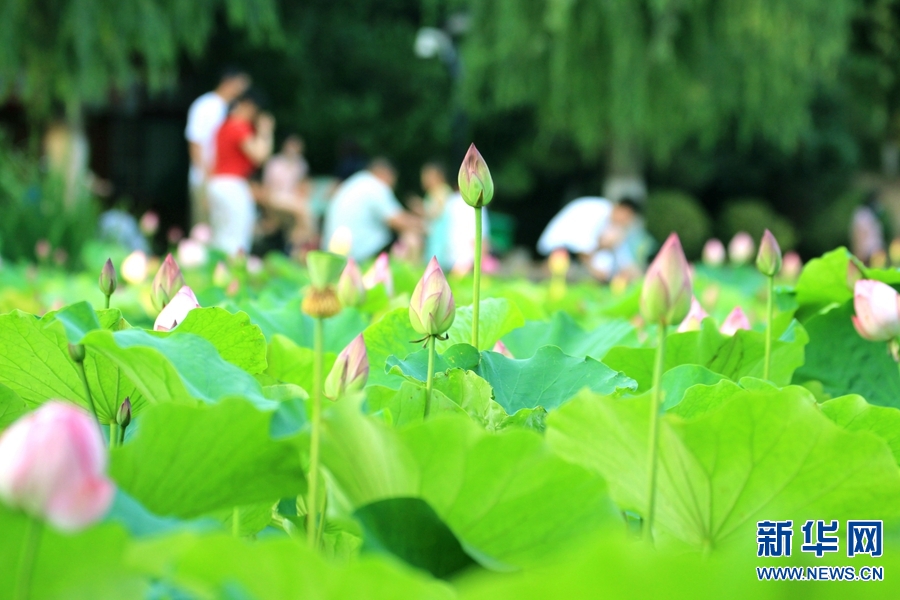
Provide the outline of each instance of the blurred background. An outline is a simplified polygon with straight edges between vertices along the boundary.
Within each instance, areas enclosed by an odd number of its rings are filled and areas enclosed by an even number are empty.
[[[192,100],[215,87],[223,68],[233,64],[251,73],[278,122],[277,141],[290,131],[302,135],[312,175],[335,176],[346,164],[376,155],[390,156],[399,169],[398,197],[419,192],[419,168],[426,159],[439,158],[455,169],[470,141],[475,141],[491,168],[497,188],[492,215],[497,252],[517,245],[531,250],[546,223],[566,202],[578,196],[647,194],[646,226],[659,240],[670,230],[678,231],[688,254],[697,258],[707,237],[729,238],[741,229],[758,238],[765,226],[772,229],[785,249],[796,249],[806,258],[847,242],[852,215],[859,204],[877,199],[890,240],[900,220],[900,2],[892,0],[623,0],[612,2],[585,0],[162,0],[4,0],[0,14],[0,256],[33,261],[38,240],[77,258],[103,210],[119,207],[137,216],[151,209],[161,216],[159,246],[171,227],[188,228],[188,155],[183,132]]]

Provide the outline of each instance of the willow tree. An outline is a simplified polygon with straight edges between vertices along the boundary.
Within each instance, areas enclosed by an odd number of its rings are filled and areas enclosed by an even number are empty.
[[[608,174],[638,175],[648,159],[663,162],[687,141],[710,145],[727,134],[747,141],[762,138],[790,149],[810,126],[809,102],[817,91],[834,82],[838,65],[846,50],[854,0],[618,0],[471,0],[471,26],[465,45],[466,91],[473,111],[531,109],[537,120],[540,141],[563,136],[575,144],[585,161],[605,161]]]

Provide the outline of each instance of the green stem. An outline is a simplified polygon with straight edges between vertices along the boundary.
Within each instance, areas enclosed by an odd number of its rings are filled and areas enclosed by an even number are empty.
[[[322,509],[322,517],[319,521],[319,525],[317,530],[316,541],[316,545],[318,548],[323,538],[326,518],[325,517],[327,510],[327,503],[328,501],[326,492]],[[323,491],[327,489],[327,480],[323,479]]]
[[[232,533],[233,537],[240,537],[241,521],[240,514],[240,510],[238,506],[233,507],[232,522]]]
[[[122,446],[120,445],[124,444],[126,428],[125,426],[119,428],[119,438],[117,444],[117,445]]]
[[[36,518],[29,516],[26,525],[25,533],[22,545],[22,550],[19,561],[18,573],[15,585],[15,590],[13,598],[16,600],[26,600],[30,597],[31,587],[31,582],[42,531],[42,523]]]
[[[428,348],[428,366],[426,382],[426,393],[425,400],[424,417],[426,418],[430,415],[434,373],[435,351],[435,336],[430,336],[427,342]]]
[[[109,449],[116,447],[118,439],[119,439],[118,426],[116,422],[111,422],[109,425]]]
[[[767,313],[765,344],[764,371],[763,375],[765,380],[769,380],[771,358],[773,315],[774,277],[769,276],[767,284]]]
[[[324,320],[318,316],[314,321],[314,357],[313,380],[313,398],[311,432],[307,511],[307,539],[311,548],[316,548],[317,526],[317,504],[320,437],[323,383],[324,358],[323,354]]]
[[[108,309],[110,308],[110,301],[111,295],[105,295],[105,308]]]
[[[478,349],[479,333],[480,286],[482,261],[482,208],[475,208],[475,244],[474,267],[473,302],[472,345]]]
[[[653,385],[651,395],[651,406],[649,440],[647,496],[647,511],[645,516],[644,533],[644,538],[652,542],[652,529],[654,518],[657,471],[660,406],[662,393],[661,385],[664,363],[666,332],[666,326],[662,323],[658,323],[658,344],[656,352],[653,375]]]
[[[77,369],[84,387],[90,411],[99,427],[100,423],[97,414],[88,383],[84,366],[84,361],[76,361]]]

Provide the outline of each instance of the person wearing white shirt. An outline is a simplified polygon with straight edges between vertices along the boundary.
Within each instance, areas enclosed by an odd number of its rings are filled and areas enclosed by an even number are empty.
[[[215,163],[215,151],[216,135],[228,112],[229,104],[243,94],[249,87],[251,80],[245,72],[235,69],[226,69],[223,73],[216,89],[197,98],[189,108],[185,132],[190,158],[189,182],[192,224],[209,221],[209,211],[205,196],[206,182]]]
[[[395,237],[394,233],[421,233],[423,228],[421,219],[405,210],[394,195],[393,188],[396,182],[396,172],[390,162],[378,157],[370,163],[368,168],[353,175],[341,184],[330,201],[325,217],[322,241],[322,248],[328,248],[335,233],[340,230],[344,236],[349,231],[350,247],[349,255],[359,262],[373,257],[390,246]]]

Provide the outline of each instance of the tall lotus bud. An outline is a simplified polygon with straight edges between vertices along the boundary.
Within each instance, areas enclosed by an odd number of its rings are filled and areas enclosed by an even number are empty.
[[[741,307],[737,306],[728,315],[720,328],[721,333],[729,336],[733,335],[739,330],[749,330],[751,329],[749,320]]]
[[[116,271],[111,259],[108,259],[101,270],[101,273],[99,279],[99,288],[106,297],[111,296],[117,288],[117,276]]]
[[[448,283],[435,257],[432,257],[426,268],[425,273],[416,286],[411,297],[409,312],[411,324],[414,330],[420,334],[436,336],[445,333],[453,323],[455,316],[455,303]]]
[[[51,399],[36,410],[23,416],[0,435],[0,499],[11,506],[21,509],[34,516],[43,518],[60,529],[68,531],[80,530],[99,520],[109,508],[114,495],[114,485],[106,475],[107,457],[105,445],[93,418],[83,410],[69,403]]]
[[[393,296],[393,279],[390,267],[389,257],[387,253],[382,252],[376,259],[374,263],[363,277],[363,282],[366,289],[372,289],[379,283],[383,285],[386,291],[388,296]]]
[[[160,220],[158,214],[153,211],[146,211],[141,217],[139,221],[139,227],[141,232],[147,237],[155,235],[158,229]]]
[[[116,417],[117,424],[122,428],[127,428],[131,421],[132,415],[132,405],[130,401],[130,397],[126,397],[118,409]]]
[[[548,258],[548,267],[553,278],[564,278],[567,276],[571,262],[569,254],[567,250],[563,248],[557,248],[551,252]]]
[[[156,309],[162,311],[175,295],[185,284],[184,278],[178,265],[170,252],[166,257],[163,263],[160,267],[152,283],[151,290],[151,298]]]
[[[858,333],[864,338],[871,341],[883,341],[894,340],[900,337],[900,298],[894,288],[884,283],[871,280],[860,280],[855,283],[854,296],[854,306],[856,314],[852,317],[852,321]]]
[[[338,356],[334,365],[324,383],[324,395],[332,400],[336,400],[343,394],[362,390],[366,383],[369,372],[369,364],[363,335],[359,334]]]
[[[762,237],[756,260],[757,269],[763,274],[769,277],[774,277],[781,270],[782,264],[782,253],[779,245],[773,234],[766,228]]]
[[[738,232],[729,243],[728,248],[728,252],[731,262],[736,265],[742,265],[748,263],[751,259],[755,251],[755,244],[752,237],[747,232]]]
[[[365,302],[366,294],[366,289],[363,282],[362,274],[357,263],[351,258],[349,258],[337,284],[337,292],[338,298],[342,306],[349,307],[357,307],[361,305]]]
[[[685,318],[678,327],[677,331],[681,332],[698,331],[701,327],[702,320],[709,316],[703,308],[699,301],[694,297],[692,297],[690,310]]]
[[[724,245],[719,239],[711,238],[704,245],[702,252],[702,262],[706,265],[716,267],[723,265],[726,259],[726,251]]]
[[[859,265],[851,258],[848,263],[847,269],[846,280],[847,286],[851,291],[855,291],[857,282],[864,279],[864,275]]]
[[[187,314],[192,310],[200,307],[199,303],[191,288],[187,286],[183,286],[160,313],[155,321],[153,329],[156,331],[169,331],[173,329],[186,318]]]
[[[460,193],[466,203],[475,208],[479,208],[489,204],[493,197],[494,191],[494,186],[488,166],[474,144],[471,144],[463,160],[458,176],[458,182]]]
[[[785,279],[792,282],[797,280],[802,270],[803,264],[799,254],[793,251],[789,251],[784,255],[781,273]]]
[[[510,351],[507,347],[502,341],[498,340],[492,349],[492,351],[510,359],[514,359],[514,357]]]
[[[140,250],[135,250],[124,259],[121,267],[123,278],[128,284],[135,285],[141,283],[146,279],[148,272],[148,260],[146,254]]]
[[[647,270],[640,298],[640,313],[647,322],[658,323],[665,325],[681,322],[688,314],[693,296],[689,265],[685,257],[678,235],[672,232]]]

